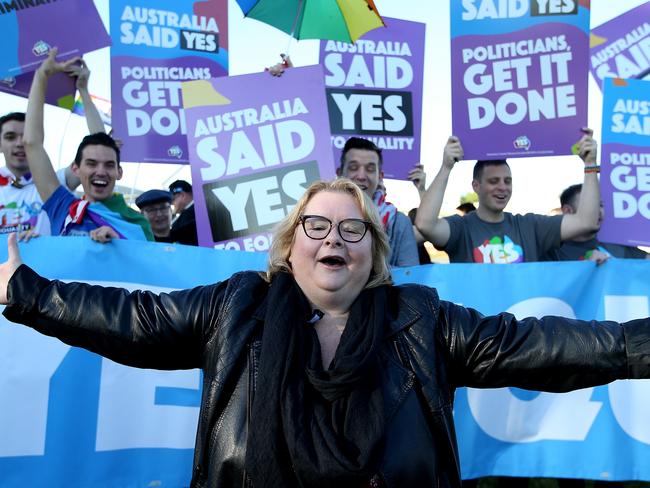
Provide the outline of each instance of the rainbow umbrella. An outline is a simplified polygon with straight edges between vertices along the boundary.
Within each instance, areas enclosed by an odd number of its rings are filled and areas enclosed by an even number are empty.
[[[298,39],[315,39],[334,40],[352,43],[368,31],[384,25],[383,21],[375,5],[373,0],[236,0],[245,16],[266,23],[279,29]]]

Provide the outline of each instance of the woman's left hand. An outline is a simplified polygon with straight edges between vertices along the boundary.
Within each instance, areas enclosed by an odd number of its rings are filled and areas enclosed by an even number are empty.
[[[8,283],[16,270],[22,263],[17,243],[17,237],[16,233],[10,233],[7,240],[8,254],[8,259],[4,263],[0,264],[0,304],[5,305],[8,303],[7,288],[8,290]]]

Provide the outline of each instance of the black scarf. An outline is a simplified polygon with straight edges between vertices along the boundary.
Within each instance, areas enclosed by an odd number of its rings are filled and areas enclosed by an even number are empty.
[[[307,321],[312,314],[308,301],[290,274],[282,273],[273,278],[267,299],[269,304],[264,323],[259,369],[249,428],[245,466],[255,488],[269,487],[358,488],[368,483],[377,472],[383,451],[384,417],[383,397],[378,378],[378,351],[383,338],[386,309],[386,287],[364,290],[352,305],[344,332],[332,363],[327,370],[323,370],[320,347],[315,330]]]

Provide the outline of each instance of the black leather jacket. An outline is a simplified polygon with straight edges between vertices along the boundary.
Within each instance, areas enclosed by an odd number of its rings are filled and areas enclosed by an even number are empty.
[[[389,293],[387,337],[381,354],[387,417],[385,457],[372,486],[399,487],[460,487],[459,466],[452,411],[455,388],[462,386],[483,387],[516,386],[535,390],[562,391],[591,386],[622,378],[640,378],[649,376],[650,338],[647,319],[620,325],[612,322],[592,323],[553,317],[517,321],[510,313],[487,318],[472,310],[439,300],[435,290],[421,285],[393,286]],[[164,369],[200,368],[205,372],[191,486],[221,488],[249,486],[243,468],[251,400],[255,387],[260,346],[259,333],[264,318],[268,285],[254,272],[239,273],[223,283],[158,296],[150,292],[134,292],[75,283],[67,284],[42,278],[22,265],[8,284],[10,301],[3,314],[11,321],[23,323],[74,346],[80,346],[129,366]]]

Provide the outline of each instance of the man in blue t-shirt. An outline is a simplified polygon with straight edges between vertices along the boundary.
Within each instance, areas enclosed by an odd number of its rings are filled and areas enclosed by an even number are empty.
[[[61,62],[55,61],[57,51],[54,47],[34,75],[28,102],[23,141],[31,173],[39,194],[44,203],[43,208],[50,219],[52,235],[89,235],[93,240],[105,243],[117,238],[144,240],[154,240],[149,224],[143,216],[127,206],[122,196],[113,192],[116,183],[122,176],[119,148],[110,136],[102,132],[86,136],[79,146],[71,169],[80,180],[84,191],[83,199],[78,198],[59,183],[50,160],[43,146],[44,134],[43,107],[49,78],[56,73],[72,71],[77,63],[81,62],[80,57]]]

